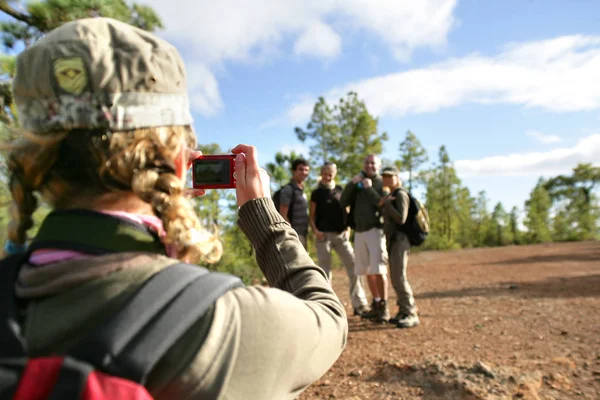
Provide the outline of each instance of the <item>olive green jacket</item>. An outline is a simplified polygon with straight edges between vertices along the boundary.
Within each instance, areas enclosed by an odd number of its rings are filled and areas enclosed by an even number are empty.
[[[410,203],[410,199],[407,192],[404,190],[400,190],[393,200],[391,196],[385,199],[382,209],[383,209],[384,221],[384,230],[386,237],[386,241],[389,245],[393,241],[394,237],[398,232],[398,226],[406,224]]]
[[[343,190],[340,201],[342,207],[349,207],[355,209],[351,213],[354,219],[355,227],[355,232],[364,232],[374,228],[382,229],[383,225],[379,204],[382,197],[388,193],[383,189],[383,184],[380,174],[370,178],[372,181],[372,186],[366,189],[350,181]]]
[[[296,234],[277,212],[270,197],[251,200],[239,210],[238,225],[250,240],[257,254],[257,261],[271,288],[257,286],[234,289],[222,296],[211,310],[189,330],[159,363],[149,377],[146,387],[156,399],[293,399],[328,370],[340,355],[345,346],[348,326],[344,308],[333,291],[323,270],[314,263],[302,246]],[[79,340],[121,308],[134,291],[155,273],[178,261],[157,253],[133,250],[62,261],[42,266],[26,265],[21,269],[16,287],[17,297],[26,302],[22,327],[32,356],[64,354]],[[149,238],[131,237],[121,231],[124,238],[141,241]]]

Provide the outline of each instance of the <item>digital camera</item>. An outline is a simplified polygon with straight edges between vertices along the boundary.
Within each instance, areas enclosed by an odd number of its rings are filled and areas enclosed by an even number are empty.
[[[230,189],[236,187],[235,154],[227,155],[203,155],[193,161],[192,166],[192,184],[193,188],[206,189]]]

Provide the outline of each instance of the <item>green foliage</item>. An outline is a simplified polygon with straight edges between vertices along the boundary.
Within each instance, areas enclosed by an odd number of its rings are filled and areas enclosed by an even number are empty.
[[[497,203],[492,213],[491,224],[491,231],[490,231],[488,243],[493,246],[505,246],[511,242],[511,232],[509,228],[509,216],[504,209],[502,203]]]
[[[441,235],[437,232],[431,232],[423,245],[422,250],[456,250],[461,248],[460,244],[450,240],[446,237]]]
[[[131,14],[129,20],[130,24],[144,30],[152,32],[153,31],[164,28],[164,27],[160,18],[151,7],[134,3],[131,8]]]
[[[465,187],[458,187],[456,194],[456,213],[458,229],[456,241],[459,246],[463,248],[469,248],[475,246],[476,241],[475,230],[475,220],[474,216],[475,208],[475,200],[471,197],[469,189]]]
[[[306,131],[296,126],[295,131],[297,136],[300,141],[305,142],[308,138],[315,142],[310,149],[310,156],[313,161],[321,165],[328,161],[332,161],[332,158],[337,154],[341,144],[342,139],[340,135],[340,129],[334,116],[335,109],[328,105],[326,101],[323,97],[319,98],[313,109],[313,113],[310,122],[307,124]]]
[[[487,240],[491,225],[491,217],[488,211],[488,199],[485,191],[480,191],[474,202],[474,209],[475,223],[474,227],[475,231],[475,246],[484,246],[488,244]]]
[[[207,190],[205,195],[194,199],[195,207],[200,220],[207,229],[218,230],[222,216],[222,203],[226,203],[231,200],[229,191],[223,190],[216,190]],[[222,154],[222,150],[218,144],[208,144],[206,145],[199,145],[198,148],[204,154]],[[236,200],[234,196],[232,200]]]
[[[15,74],[16,70],[16,57],[8,55],[0,54],[0,126],[2,129],[0,139],[5,140],[11,138],[9,131],[6,129],[6,125],[18,126],[18,122],[16,108],[13,102],[12,85],[11,81]]]
[[[310,148],[310,157],[319,164],[328,161],[334,162],[338,168],[338,181],[343,182],[362,170],[365,157],[369,154],[380,154],[383,149],[383,143],[389,139],[387,133],[378,134],[378,121],[368,111],[364,101],[360,100],[355,92],[350,92],[344,97],[340,98],[339,103],[332,107],[327,104],[325,99],[321,97],[315,105],[311,119],[305,130],[298,128],[294,129],[298,138],[302,142],[309,140],[313,143]]]
[[[289,154],[285,154],[282,152],[276,152],[274,162],[269,162],[264,166],[271,179],[271,188],[273,192],[289,182],[292,176],[291,167],[293,160],[300,158],[306,158],[301,154],[299,154],[292,150]]]
[[[445,146],[441,146],[438,153],[439,161],[433,170],[427,172],[428,180],[427,179],[426,204],[431,222],[430,233],[431,237],[439,236],[439,239],[434,239],[428,238],[427,248],[440,248],[438,247],[432,247],[440,243],[449,248],[453,248],[457,246],[460,239],[459,226],[460,217],[465,215],[464,203],[459,206],[458,198],[465,195],[461,191],[461,183],[454,168],[451,163],[450,158]]]
[[[550,224],[550,216],[551,198],[544,186],[544,182],[541,178],[538,183],[531,193],[529,198],[525,203],[527,215],[525,221],[525,225],[528,230],[527,235],[529,243],[541,243],[551,241]]]
[[[519,212],[518,207],[514,206],[511,211],[508,217],[509,219],[509,227],[511,238],[513,244],[521,244],[522,240],[522,233],[519,228]]]
[[[399,149],[400,153],[399,167],[409,172],[409,181],[408,190],[412,192],[413,186],[413,174],[416,174],[420,166],[425,163],[428,159],[427,153],[416,136],[409,130],[404,141],[400,143]]]
[[[600,186],[600,167],[595,167],[590,164],[579,164],[573,170],[572,175],[561,175],[547,181],[544,186],[557,208],[555,212],[558,219],[554,224],[553,235],[558,240],[584,240],[597,238],[599,233],[599,226],[600,210],[597,204],[598,200],[596,192]]]
[[[26,12],[22,12],[13,7],[6,1],[0,1],[0,10],[14,19],[0,23],[0,30],[3,44],[6,48],[14,49],[18,43],[22,43],[26,48],[45,34],[67,22],[79,19],[102,16],[119,20],[149,31],[154,31],[163,27],[161,20],[151,7],[135,4],[129,5],[123,0],[47,0],[45,1],[30,1],[26,3]]]
[[[237,203],[233,195],[228,204],[228,211],[224,217],[220,226],[221,239],[223,244],[224,251],[223,256],[220,261],[212,266],[212,269],[233,274],[242,278],[246,284],[255,284],[261,281],[262,275],[255,258],[254,250],[249,241],[240,229],[236,226],[237,216]]]
[[[233,274],[239,276],[247,283],[257,283],[262,275],[256,263],[252,246],[236,224],[237,218],[237,200],[233,190],[212,189],[207,191],[204,196],[196,197],[193,201],[196,212],[204,227],[218,235],[223,244],[224,252],[223,256],[219,262],[211,266],[212,269]],[[219,145],[215,143],[198,145],[198,149],[204,154],[222,154],[223,152]]]
[[[554,217],[552,223],[552,240],[556,242],[562,242],[576,240],[575,233],[572,227],[572,222],[570,214],[568,208],[564,206],[560,206],[556,208]]]

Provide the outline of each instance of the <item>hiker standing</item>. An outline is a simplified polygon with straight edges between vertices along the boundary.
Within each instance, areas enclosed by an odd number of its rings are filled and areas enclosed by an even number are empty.
[[[340,202],[343,207],[350,207],[349,221],[350,225],[355,231],[354,243],[355,259],[355,274],[360,275],[366,275],[370,291],[373,297],[371,311],[363,315],[363,317],[379,322],[387,321],[390,317],[387,301],[388,297],[387,280],[387,254],[382,219],[380,213],[379,202],[384,194],[382,178],[379,174],[381,162],[378,156],[371,154],[364,159],[364,170],[352,178],[343,191]]]
[[[394,167],[387,167],[382,170],[383,184],[390,188],[391,193],[382,198],[382,203],[384,218],[384,228],[389,258],[389,266],[392,285],[396,293],[397,299],[398,313],[388,321],[400,328],[409,328],[419,325],[419,320],[412,290],[407,278],[408,257],[411,246],[409,238],[399,227],[404,225],[407,221],[410,203],[410,198],[407,192],[403,189],[398,170]]]
[[[308,176],[310,171],[310,167],[307,161],[303,159],[297,159],[292,162],[292,177],[289,183],[282,188],[280,196],[279,212],[298,234],[299,238],[305,249],[307,248],[307,238],[309,222],[307,197],[304,191],[304,182]]]
[[[361,278],[354,272],[354,251],[349,240],[349,230],[347,226],[347,212],[340,202],[342,187],[336,184],[334,179],[337,173],[337,166],[330,162],[324,164],[321,170],[321,177],[317,189],[311,192],[310,205],[310,223],[317,240],[316,245],[319,264],[331,280],[331,268],[332,250],[337,253],[345,267],[349,282],[349,293],[355,315],[361,315],[369,309]]]

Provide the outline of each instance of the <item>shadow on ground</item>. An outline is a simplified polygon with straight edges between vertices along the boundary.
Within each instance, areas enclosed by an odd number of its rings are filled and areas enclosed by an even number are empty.
[[[576,262],[585,262],[596,261],[600,264],[600,250],[596,251],[593,251],[570,254],[557,254],[539,255],[526,257],[498,260],[486,264],[491,265],[495,265],[499,264],[503,265],[510,264],[526,264],[549,263]]]
[[[557,277],[535,282],[502,282],[486,287],[476,287],[452,290],[448,291],[438,291],[415,294],[415,298],[420,299],[463,297],[476,297],[513,296],[528,298],[564,298],[587,297],[600,297],[600,274],[589,275],[566,277]]]
[[[352,319],[348,321],[349,327],[349,332],[357,332],[376,331],[380,331],[392,329],[398,329],[395,325],[387,323],[375,323],[371,321],[359,319]]]

